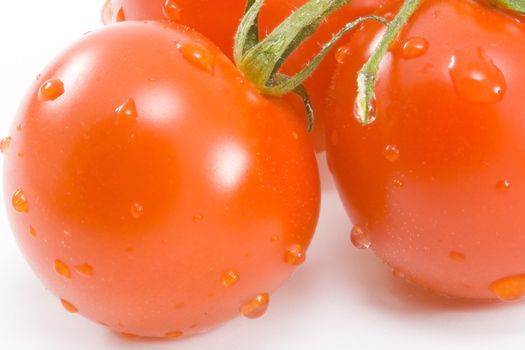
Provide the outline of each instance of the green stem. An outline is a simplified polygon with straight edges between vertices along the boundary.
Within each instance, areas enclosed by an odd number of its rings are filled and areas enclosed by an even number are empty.
[[[375,117],[372,113],[374,109],[373,105],[375,97],[375,92],[376,78],[380,63],[404,26],[415,11],[419,7],[421,0],[406,0],[393,20],[390,22],[377,47],[360,71],[357,79],[358,91],[356,99],[356,111],[358,120],[365,125],[369,124],[374,121]]]
[[[252,47],[236,57],[238,68],[244,73],[248,80],[262,91],[267,87],[273,76],[278,70],[284,61],[303,41],[314,33],[323,20],[336,10],[350,2],[350,0],[310,0],[294,12],[283,22],[272,31],[263,41]],[[262,0],[255,0],[253,6],[247,12],[245,17],[256,18],[262,6]],[[243,51],[244,43],[241,39],[242,33],[236,34],[235,52],[239,53]],[[246,27],[242,27],[242,22],[239,31],[247,31]]]
[[[525,14],[525,0],[488,0],[489,3],[493,4],[493,5],[502,9],[509,10],[509,11],[521,14]]]

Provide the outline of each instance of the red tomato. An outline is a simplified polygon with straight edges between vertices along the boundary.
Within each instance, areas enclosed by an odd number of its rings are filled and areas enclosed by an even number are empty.
[[[332,116],[327,125],[328,159],[346,208],[356,226],[353,240],[362,246],[371,246],[375,253],[394,269],[408,279],[432,290],[454,296],[470,298],[511,300],[525,295],[525,200],[525,123],[521,111],[525,109],[525,71],[521,68],[525,58],[525,27],[514,18],[472,1],[442,0],[426,0],[418,9],[381,65],[376,90],[376,120],[370,126],[361,126],[354,116],[354,103],[356,95],[356,73],[364,63],[381,30],[379,25],[369,22],[347,46],[351,53],[338,68],[334,83]],[[388,6],[395,9],[399,3],[392,3]]]
[[[225,5],[223,1],[208,0],[108,0],[103,11],[103,22],[108,23],[125,20],[164,19],[169,18],[196,29],[218,45],[231,58],[233,51],[233,38],[245,8],[246,0],[231,0]],[[298,72],[313,56],[319,52],[322,44],[330,40],[334,33],[342,29],[345,24],[363,15],[369,14],[386,0],[353,0],[350,4],[342,8],[321,25],[318,31],[299,48],[290,58],[283,67],[283,72],[290,74]],[[324,122],[326,111],[325,101],[336,63],[336,52],[334,49],[305,84],[312,101],[316,114],[315,128],[312,135],[317,150],[324,150],[325,146],[324,135]],[[304,4],[307,0],[266,0],[260,19],[260,31],[263,36],[274,28],[286,18],[292,11]],[[304,107],[297,97],[292,96],[288,98],[297,110],[304,114]]]
[[[87,35],[55,60],[39,77],[21,106],[9,139],[5,142],[4,187],[10,209],[8,214],[17,239],[32,268],[51,291],[62,300],[65,307],[120,332],[156,337],[176,337],[200,332],[240,314],[250,317],[261,316],[268,303],[268,294],[276,289],[303,260],[317,221],[319,206],[319,181],[313,148],[304,127],[304,120],[278,101],[263,98],[213,44],[187,28],[158,23],[129,22],[112,26]]]

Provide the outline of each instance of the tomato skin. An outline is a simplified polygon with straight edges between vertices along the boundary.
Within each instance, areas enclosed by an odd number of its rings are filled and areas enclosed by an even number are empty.
[[[185,24],[197,30],[219,46],[225,54],[231,57],[233,50],[233,38],[243,14],[246,4],[246,0],[230,0],[226,7],[222,1],[208,0],[171,0],[180,10],[180,17],[178,22]],[[317,32],[302,45],[288,60],[283,67],[283,73],[292,74],[299,72],[306,63],[319,52],[321,45],[330,40],[334,34],[343,28],[345,24],[361,16],[369,14],[386,0],[355,0],[342,8],[321,25]],[[335,48],[321,64],[316,71],[305,84],[316,113],[315,127],[312,136],[317,150],[322,152],[325,148],[324,123],[326,111],[325,101],[336,63]],[[156,19],[167,19],[163,11],[165,0],[108,0],[103,11],[103,21],[107,24],[116,21],[120,10],[122,19],[131,20]],[[284,20],[294,10],[304,4],[307,0],[266,0],[260,16],[260,32],[263,37]],[[290,95],[288,99],[300,113],[305,114],[303,103],[294,95]]]
[[[372,42],[380,32],[380,26],[368,23],[347,45],[351,54],[338,68],[334,79],[332,117],[327,120],[327,156],[344,204],[353,222],[365,230],[371,239],[373,251],[388,264],[408,279],[432,290],[453,296],[481,299],[506,298],[524,286],[516,276],[514,285],[495,293],[493,282],[503,278],[522,275],[525,271],[525,221],[522,214],[525,209],[525,187],[522,182],[525,175],[525,124],[521,115],[525,102],[521,95],[525,87],[525,74],[520,67],[525,57],[525,27],[513,18],[471,1],[441,0],[427,0],[422,4],[382,63],[378,76],[376,91],[376,121],[368,126],[360,126],[354,116],[354,103],[356,95],[356,73],[366,60]],[[412,38],[424,38],[428,47],[414,56],[402,49]],[[384,11],[397,7],[399,2],[390,2]]]
[[[306,251],[318,218],[320,190],[315,155],[301,118],[280,101],[263,98],[215,46],[188,28],[160,23],[127,22],[88,34],[61,55],[41,73],[22,104],[11,131],[12,140],[4,163],[4,186],[9,218],[20,247],[37,275],[53,293],[86,317],[120,332],[155,337],[198,333],[238,315],[242,306],[260,294],[272,292],[291,274],[295,266],[285,263],[287,250],[298,245]],[[188,42],[212,55],[212,68],[187,59],[181,53]],[[53,100],[41,101],[38,96],[41,85],[50,79],[63,81],[64,93]],[[28,212],[20,211],[20,201],[26,201]],[[23,193],[13,205],[11,194]]]

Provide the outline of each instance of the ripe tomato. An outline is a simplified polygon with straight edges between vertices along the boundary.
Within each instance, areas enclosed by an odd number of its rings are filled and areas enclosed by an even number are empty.
[[[194,28],[218,45],[231,58],[233,51],[233,38],[245,8],[246,0],[229,0],[226,6],[223,1],[206,0],[108,0],[103,10],[103,22],[108,23],[125,20],[160,19],[169,18]],[[298,72],[313,56],[319,52],[322,44],[330,40],[334,33],[342,29],[345,24],[363,15],[368,14],[386,0],[355,0],[329,17],[329,20],[322,24],[317,32],[309,39],[287,60],[282,71],[289,75]],[[335,49],[324,61],[305,84],[316,112],[315,128],[312,135],[317,150],[324,150],[325,146],[324,135],[324,121],[326,112],[325,101],[331,78],[335,69],[336,59]],[[260,31],[262,36],[269,32],[285,19],[293,10],[304,4],[307,0],[267,0],[261,13],[260,22]],[[304,114],[304,107],[299,99],[295,96],[289,96],[289,100],[297,110]]]
[[[177,337],[203,331],[241,313],[248,317],[261,316],[268,303],[268,294],[277,288],[303,260],[317,221],[319,206],[319,181],[313,148],[304,127],[304,120],[279,101],[266,99],[251,87],[227,58],[211,43],[191,30],[166,23],[127,22],[89,34],[56,59],[38,78],[21,106],[9,139],[5,139],[4,192],[8,195],[9,217],[17,239],[32,268],[69,311],[77,312],[116,331],[154,337]]]
[[[366,60],[373,44],[382,31],[379,25],[368,22],[346,47],[351,53],[337,69],[333,92],[333,117],[329,119],[327,128],[328,160],[347,210],[356,226],[353,231],[356,244],[366,247],[370,244],[376,254],[407,279],[438,292],[458,297],[509,300],[521,297],[525,292],[525,217],[525,184],[525,123],[521,114],[525,104],[522,94],[525,89],[525,73],[521,67],[525,57],[525,27],[514,18],[472,1],[442,0],[426,0],[420,7],[399,36],[397,42],[382,62],[376,88],[375,123],[362,127],[354,116],[357,72]],[[391,2],[383,11],[395,10],[399,3]]]

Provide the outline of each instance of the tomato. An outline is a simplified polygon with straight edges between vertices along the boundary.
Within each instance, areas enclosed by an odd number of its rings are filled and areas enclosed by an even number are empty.
[[[62,54],[41,73],[21,105],[9,138],[2,143],[6,156],[4,167],[4,191],[9,209],[8,215],[20,247],[37,275],[69,311],[77,312],[116,331],[150,337],[176,337],[200,332],[240,314],[253,318],[262,315],[268,304],[270,295],[303,261],[318,218],[320,189],[314,152],[302,118],[280,101],[262,97],[219,50],[205,38],[186,28],[166,23],[127,22],[90,33]]]
[[[525,89],[525,73],[521,67],[525,57],[525,27],[514,18],[472,1],[442,0],[427,0],[422,3],[382,62],[377,79],[375,109],[376,120],[368,126],[361,126],[354,116],[357,71],[361,68],[382,31],[380,24],[368,23],[346,46],[349,53],[339,66],[334,79],[332,117],[327,122],[328,160],[347,211],[355,225],[352,236],[357,245],[368,246],[400,275],[413,282],[440,293],[464,298],[513,300],[525,294],[525,218],[522,214],[525,210],[525,123],[521,112],[525,107],[522,94]],[[390,2],[383,11],[396,11],[399,2]]]
[[[196,29],[218,45],[231,58],[233,51],[233,38],[245,8],[246,0],[229,0],[227,6],[221,1],[207,0],[108,0],[103,11],[103,22],[108,23],[125,20],[160,19],[170,18]],[[368,14],[386,0],[353,0],[350,4],[342,8],[321,25],[317,32],[294,53],[284,65],[283,70],[286,74],[292,74],[298,72],[313,56],[319,52],[322,44],[326,42],[347,23],[363,15]],[[320,65],[317,70],[305,84],[316,112],[315,128],[312,135],[317,150],[324,150],[325,146],[324,135],[324,122],[326,111],[325,101],[336,63],[335,50]],[[269,32],[285,19],[292,11],[304,4],[307,0],[266,0],[260,19],[260,31],[262,36]],[[304,107],[299,99],[295,95],[287,98],[299,112],[304,113]]]

